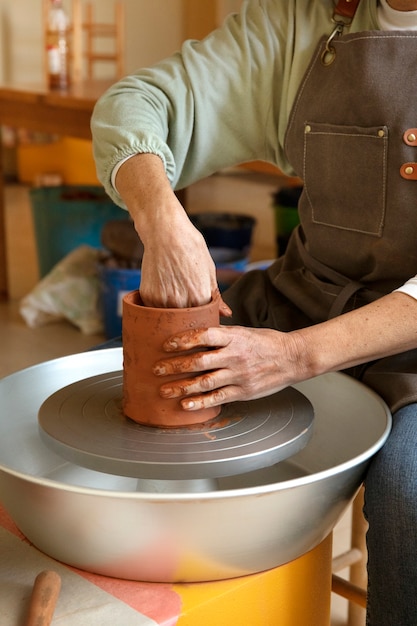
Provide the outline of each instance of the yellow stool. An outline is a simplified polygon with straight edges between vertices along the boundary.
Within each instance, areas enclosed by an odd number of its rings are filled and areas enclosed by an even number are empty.
[[[265,572],[235,579],[213,582],[173,585],[174,590],[179,594],[182,600],[181,616],[177,622],[178,626],[228,626],[235,624],[258,626],[329,626],[330,620],[332,551],[332,538],[330,534],[319,546],[297,559],[285,565]]]

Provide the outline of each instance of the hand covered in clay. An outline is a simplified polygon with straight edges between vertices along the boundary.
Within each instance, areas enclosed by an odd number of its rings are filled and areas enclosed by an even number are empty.
[[[393,292],[369,304],[326,321],[291,332],[285,333],[270,329],[245,328],[237,326],[224,326],[186,332],[167,341],[163,347],[167,352],[167,358],[154,365],[154,373],[161,377],[161,396],[182,398],[181,404],[186,411],[214,406],[233,401],[254,399],[274,393],[287,386],[327,372],[337,371],[417,348],[416,320],[417,312],[417,301],[406,294]],[[163,375],[190,373],[190,378],[163,385]],[[174,356],[175,351],[196,350],[196,353]]]
[[[269,329],[255,329],[236,326],[222,326],[213,328],[186,332],[177,337],[173,337],[164,344],[164,350],[174,354],[154,365],[153,373],[161,377],[160,393],[162,397],[171,398],[175,397],[183,398],[181,404],[185,410],[195,410],[239,400],[250,400],[274,393],[299,380],[299,348],[295,333],[283,333]],[[190,373],[190,378],[182,379],[177,382],[163,383],[163,376]],[[176,357],[174,352],[202,348],[194,354],[182,354]]]

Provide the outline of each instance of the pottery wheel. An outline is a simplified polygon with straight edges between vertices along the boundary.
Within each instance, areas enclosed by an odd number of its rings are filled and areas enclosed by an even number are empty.
[[[62,388],[47,399],[39,409],[39,429],[42,440],[60,456],[80,466],[107,473],[140,478],[184,480],[235,475],[272,465],[296,453],[306,445],[312,433],[313,407],[304,395],[292,388],[288,388],[276,394],[258,400],[232,403],[223,407],[218,417],[208,423],[186,428],[163,429],[143,426],[127,418],[122,411],[122,371],[116,371],[88,378]]]

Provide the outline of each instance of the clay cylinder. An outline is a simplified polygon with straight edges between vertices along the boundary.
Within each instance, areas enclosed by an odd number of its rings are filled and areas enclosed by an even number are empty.
[[[178,398],[172,399],[162,398],[159,393],[160,386],[172,380],[183,378],[189,378],[191,374],[158,377],[153,374],[152,368],[155,363],[170,356],[162,350],[163,343],[172,336],[183,331],[200,328],[205,328],[219,325],[219,303],[218,298],[203,306],[178,309],[168,308],[156,308],[144,306],[141,300],[139,290],[127,294],[123,300],[122,330],[123,342],[123,410],[126,416],[139,423],[149,426],[168,428],[185,427],[206,422],[218,415],[221,407],[215,407],[189,412],[182,409]]]

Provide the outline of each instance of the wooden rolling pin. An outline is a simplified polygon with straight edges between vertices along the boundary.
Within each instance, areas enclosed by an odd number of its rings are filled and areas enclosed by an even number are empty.
[[[25,626],[48,626],[51,624],[56,604],[61,587],[61,578],[55,571],[46,570],[39,573],[35,580],[31,596],[29,610]]]

